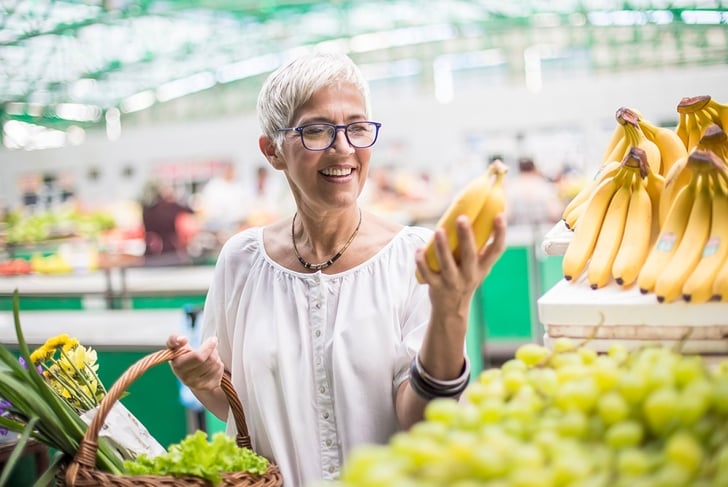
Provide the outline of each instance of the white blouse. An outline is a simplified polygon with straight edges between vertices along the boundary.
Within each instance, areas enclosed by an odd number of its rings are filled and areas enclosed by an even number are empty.
[[[428,228],[405,227],[377,254],[357,267],[334,275],[300,273],[284,268],[272,260],[263,249],[263,228],[251,228],[232,237],[224,246],[219,256],[203,315],[203,337],[218,336],[218,350],[244,407],[253,450],[280,465],[286,487],[302,487],[314,481],[336,479],[351,447],[367,443],[385,443],[399,428],[394,406],[396,388],[407,378],[410,361],[420,346],[429,319],[431,307],[426,286],[418,284],[415,277],[415,250],[423,246],[432,233]],[[227,432],[234,433],[234,423],[230,415]]]

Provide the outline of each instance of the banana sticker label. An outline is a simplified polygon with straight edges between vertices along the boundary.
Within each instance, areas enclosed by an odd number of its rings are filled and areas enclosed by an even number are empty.
[[[703,250],[702,257],[707,257],[712,255],[716,253],[720,245],[720,237],[712,237],[707,241],[705,246]]]
[[[675,233],[670,232],[665,234],[661,236],[656,248],[660,251],[667,252],[672,251],[677,239]]]

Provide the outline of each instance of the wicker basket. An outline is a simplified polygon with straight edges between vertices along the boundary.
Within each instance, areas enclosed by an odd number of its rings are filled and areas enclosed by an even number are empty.
[[[128,386],[151,367],[175,358],[177,352],[169,349],[164,349],[145,356],[134,364],[115,382],[102,401],[96,414],[87,429],[76,453],[71,462],[61,467],[56,477],[57,485],[68,487],[92,487],[117,486],[121,487],[142,486],[156,487],[165,486],[191,486],[210,487],[209,482],[199,477],[192,476],[116,475],[96,469],[95,460],[98,447],[98,434],[111,408]],[[271,463],[263,476],[246,472],[230,472],[223,474],[222,487],[282,487],[282,477],[278,466]],[[236,443],[242,448],[252,448],[243,409],[228,375],[224,374],[221,386],[227,396],[234,418],[237,429]]]

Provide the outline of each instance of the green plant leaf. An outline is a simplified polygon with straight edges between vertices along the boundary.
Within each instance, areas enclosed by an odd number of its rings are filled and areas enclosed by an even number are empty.
[[[32,487],[46,487],[52,485],[54,485],[55,477],[61,466],[67,460],[67,456],[65,453],[58,451],[54,455],[47,469],[36,481]]]

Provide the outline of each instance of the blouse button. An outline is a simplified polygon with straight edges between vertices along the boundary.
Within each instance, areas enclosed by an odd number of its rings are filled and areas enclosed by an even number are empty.
[[[322,415],[322,416],[324,419],[328,419],[329,418],[329,414],[328,412],[324,412]]]
[[[318,337],[320,337],[321,333],[321,331],[320,330],[316,330],[315,332],[315,336]]]
[[[334,473],[335,471],[335,467],[330,465],[328,469],[329,473]]]
[[[326,390],[324,386],[321,386],[319,390],[322,394],[326,392]]]

